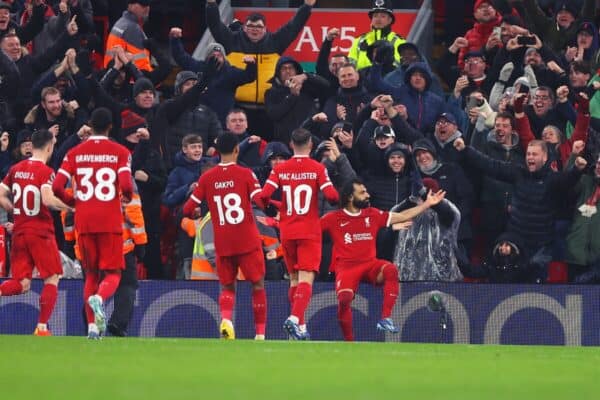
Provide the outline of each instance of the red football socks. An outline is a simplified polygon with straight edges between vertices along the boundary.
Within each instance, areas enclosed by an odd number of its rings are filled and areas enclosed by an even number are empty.
[[[391,317],[392,310],[396,303],[398,298],[399,292],[398,272],[395,266],[385,266],[383,272],[384,283],[383,286],[383,294],[382,317],[383,319]]]
[[[0,292],[1,296],[12,296],[21,294],[23,290],[23,287],[19,280],[10,279],[0,284]]]
[[[266,293],[265,289],[261,289],[252,291],[252,304],[254,316],[255,327],[255,331],[256,335],[265,335],[266,322],[267,312],[267,300]]]
[[[300,326],[305,323],[304,318],[306,309],[307,309],[311,299],[312,293],[312,285],[306,282],[300,282],[297,286],[296,291],[294,295],[294,301],[292,305],[291,315],[298,317]]]
[[[45,284],[40,295],[39,301],[40,309],[38,323],[43,324],[47,324],[50,317],[54,309],[56,302],[58,294],[58,289],[56,285],[49,284]]]
[[[94,313],[88,304],[87,301],[90,296],[95,295],[98,290],[98,277],[97,273],[86,271],[85,277],[84,290],[84,305],[86,317],[88,323],[95,323]]]
[[[102,299],[105,302],[113,296],[117,289],[119,285],[121,277],[121,270],[115,270],[113,271],[105,271],[105,276],[98,288],[98,292],[97,293]]]
[[[232,321],[233,310],[235,303],[235,292],[228,290],[222,290],[219,296],[219,305],[222,319],[226,319]]]
[[[338,309],[337,313],[338,319],[343,335],[345,341],[353,341],[352,314],[351,303],[354,296],[352,292],[347,291],[343,291],[338,294]]]

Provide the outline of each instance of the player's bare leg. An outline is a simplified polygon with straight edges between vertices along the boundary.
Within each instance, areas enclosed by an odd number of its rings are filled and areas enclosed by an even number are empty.
[[[264,286],[264,278],[260,280],[252,283],[252,303],[255,326],[255,340],[265,340],[267,309],[267,301],[266,292]]]
[[[222,285],[219,297],[219,306],[221,315],[220,334],[221,338],[226,339],[235,339],[235,333],[232,318],[236,295],[235,290],[235,283],[227,285]]]
[[[398,271],[396,266],[390,263],[383,266],[377,277],[376,284],[383,284],[383,300],[381,320],[377,324],[377,329],[381,331],[385,331],[393,333],[398,333],[399,331],[392,321],[391,316],[392,310],[398,298],[399,292]]]
[[[316,273],[312,271],[305,271],[301,270],[297,272],[297,285],[295,291],[292,305],[291,314],[284,323],[284,328],[292,338],[299,340],[306,340],[309,336],[307,332],[300,327],[305,324],[304,317],[312,296],[312,285],[314,281]]]
[[[44,285],[39,298],[40,312],[37,326],[34,332],[34,335],[39,336],[51,336],[51,332],[48,329],[47,324],[54,309],[58,295],[58,289],[57,287],[60,279],[58,275],[54,274],[44,280]]]
[[[343,335],[345,341],[353,341],[352,313],[351,304],[354,298],[354,294],[353,290],[349,289],[342,289],[337,293],[338,303],[338,308],[337,313],[338,319]]]

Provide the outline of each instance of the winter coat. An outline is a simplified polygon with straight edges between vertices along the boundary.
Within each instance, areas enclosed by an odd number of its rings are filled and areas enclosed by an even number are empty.
[[[464,56],[471,51],[480,51],[485,46],[495,27],[499,27],[502,21],[502,17],[497,11],[494,19],[485,23],[475,22],[473,28],[469,29],[464,36],[468,42],[468,46],[460,49],[458,57],[458,64],[461,69],[464,68]]]
[[[529,260],[527,252],[520,237],[513,233],[505,232],[496,239],[489,254],[485,259],[482,267],[485,271],[489,279],[490,283],[525,283],[529,281],[530,272]],[[499,248],[502,243],[507,243],[511,248],[511,255],[500,255]]]
[[[523,240],[525,246],[533,251],[551,243],[553,238],[555,216],[557,211],[556,205],[562,196],[573,187],[581,175],[580,171],[574,168],[558,172],[552,171],[547,163],[539,170],[531,172],[525,167],[492,159],[468,146],[464,151],[467,161],[473,166],[482,170],[484,174],[514,185],[507,231],[518,234]]]
[[[440,203],[414,218],[410,227],[399,231],[394,253],[393,262],[399,269],[399,276],[401,281],[461,281],[463,277],[459,269],[456,254],[458,249],[457,242],[457,233],[461,218],[458,209],[449,201],[445,199]],[[391,210],[397,212],[417,205],[413,200],[408,199],[404,202]]]
[[[244,69],[232,66],[226,59],[222,66],[211,79],[208,84],[206,91],[200,97],[200,102],[210,107],[219,117],[220,122],[224,125],[227,114],[234,107],[235,99],[235,92],[239,86],[247,84],[256,80],[257,76],[257,68],[256,64],[250,63],[245,65]],[[177,38],[171,38],[171,52],[173,57],[179,66],[184,70],[196,72],[204,72],[206,63],[195,59],[185,52],[181,39]]]
[[[307,118],[315,114],[318,110],[316,100],[321,92],[328,87],[327,81],[323,78],[314,74],[306,73],[307,79],[303,84],[302,88],[298,96],[292,94],[289,87],[279,79],[281,66],[286,63],[294,63],[298,74],[304,73],[300,64],[291,58],[285,56],[280,58],[276,66],[275,75],[268,81],[273,85],[265,92],[265,107],[267,115],[274,123],[274,140],[286,143],[290,143],[291,132],[302,125],[303,121]]]
[[[267,82],[274,74],[276,64],[279,57],[297,37],[311,14],[312,7],[305,4],[300,7],[293,18],[275,32],[266,32],[265,36],[257,43],[251,42],[243,30],[231,31],[221,20],[217,3],[206,2],[206,22],[210,32],[218,43],[222,44],[226,50],[229,61],[234,67],[243,68],[243,57],[247,55],[255,55],[257,59],[257,79],[250,83],[239,87],[236,92],[236,101],[242,103],[249,103],[255,105],[264,105],[264,93],[271,85]]]
[[[136,180],[136,182],[142,203],[142,211],[144,215],[145,227],[147,233],[160,233],[162,229],[160,221],[160,210],[162,202],[162,196],[166,186],[167,180],[167,172],[166,167],[161,155],[156,148],[154,148],[148,140],[142,140],[135,147],[132,156],[132,175],[139,169],[149,175],[148,181],[144,182]]]
[[[319,136],[324,138],[329,137],[329,134],[334,124],[340,121],[337,115],[337,104],[343,105],[346,110],[346,121],[353,123],[362,107],[369,105],[372,97],[360,83],[359,83],[357,87],[345,89],[340,87],[336,95],[328,99],[323,108],[323,112],[328,116],[328,122],[322,126]],[[354,125],[354,131],[357,132],[359,128]]]
[[[579,209],[591,197],[598,186],[598,178],[591,175],[583,175],[575,187],[575,191],[578,196],[572,223],[566,239],[567,245],[567,253],[565,261],[582,266],[588,266],[600,260],[600,211],[589,217],[584,216]],[[600,209],[600,202],[596,202],[595,206]]]
[[[168,168],[172,167],[176,153],[180,150],[183,137],[192,132],[202,137],[204,150],[214,146],[214,140],[223,131],[216,113],[206,106],[198,104],[200,95],[206,87],[207,79],[201,79],[198,83],[184,93],[166,101],[159,106],[152,124],[152,137],[155,143],[159,143],[164,150],[163,154]]]
[[[388,94],[392,95],[395,100],[406,106],[409,120],[412,125],[423,132],[433,131],[434,126],[438,116],[445,111],[446,108],[444,100],[430,90],[432,81],[432,77],[431,72],[425,63],[421,62],[417,62],[412,64],[407,70],[405,76],[404,85],[400,87],[394,87],[384,82],[380,73],[376,73],[377,69],[382,67],[378,65],[373,66],[373,73],[370,74],[372,87],[376,88],[378,93]],[[421,92],[414,89],[410,84],[410,78],[414,72],[421,72],[425,76],[426,84],[425,90]]]
[[[493,159],[521,166],[525,166],[525,154],[518,137],[517,133],[513,132],[511,145],[507,147],[497,142],[494,130],[484,131],[476,131],[471,138],[471,145],[485,155]],[[484,174],[482,176],[480,198],[481,202],[492,207],[502,207],[498,212],[502,210],[507,210],[512,196],[513,189],[513,185],[493,178]],[[493,217],[493,215],[483,217]]]
[[[541,38],[543,38],[543,42],[547,45],[557,54],[566,48],[567,44],[571,42],[576,35],[576,31],[583,20],[594,14],[595,0],[585,0],[581,11],[578,18],[566,29],[560,28],[557,24],[554,16],[549,18],[546,15],[539,7],[536,0],[523,0],[525,13],[524,19],[529,22],[530,28],[532,32],[537,34]]]
[[[174,163],[175,167],[171,172],[168,177],[166,188],[163,197],[163,203],[170,208],[174,208],[183,205],[189,195],[191,194],[190,185],[198,180],[200,176],[203,163],[202,160],[198,161],[192,161],[187,159],[181,151],[175,155]]]
[[[389,210],[396,205],[408,198],[411,193],[413,177],[415,170],[414,162],[410,153],[406,147],[398,143],[394,143],[384,151],[384,156],[382,162],[386,172],[384,175],[376,175],[367,173],[363,175],[363,180],[371,197],[371,205],[376,208],[383,210]],[[404,154],[405,160],[405,165],[403,169],[400,173],[393,173],[389,167],[389,159],[393,151],[400,151]]]

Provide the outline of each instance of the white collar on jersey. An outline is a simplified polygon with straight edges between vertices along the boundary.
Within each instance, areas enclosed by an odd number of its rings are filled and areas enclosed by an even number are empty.
[[[229,166],[237,164],[233,162],[228,162],[230,163],[220,163],[217,165],[222,166]]]
[[[94,140],[108,140],[108,138],[107,136],[97,135],[92,135],[87,139]]]
[[[294,155],[293,158],[309,158],[309,155]]]
[[[45,162],[43,160],[32,157],[31,157],[27,160],[32,161],[36,161],[41,162],[45,164]]]
[[[360,216],[362,212],[362,210],[360,210],[356,213],[353,213],[344,208],[343,209],[344,213],[346,213],[348,215],[353,217]]]

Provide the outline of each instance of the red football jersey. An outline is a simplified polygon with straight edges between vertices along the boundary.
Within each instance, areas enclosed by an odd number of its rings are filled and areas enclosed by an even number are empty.
[[[211,215],[214,234],[215,251],[220,256],[230,256],[244,254],[261,248],[262,244],[253,215],[251,199],[260,193],[261,188],[255,175],[251,170],[232,163],[220,164],[210,169],[199,178],[198,185],[194,190],[190,199],[198,204],[205,200]]]
[[[352,214],[346,210],[342,209],[328,213],[321,218],[321,228],[324,233],[328,233],[331,238],[333,243],[332,262],[332,270],[376,259],[376,240],[378,231],[390,224],[390,213],[378,209],[370,207],[362,210],[356,214]]]
[[[275,190],[281,187],[282,193],[282,205],[280,211],[280,228],[282,240],[299,239],[311,239],[320,240],[321,234],[319,227],[319,217],[318,196],[319,190],[323,191],[327,189],[337,194],[328,176],[326,168],[320,163],[305,156],[294,156],[289,160],[275,167],[266,182],[264,192],[267,198]]]
[[[46,186],[51,187],[55,172],[42,161],[33,158],[29,158],[18,163],[12,166],[2,182],[3,187],[12,192],[13,202],[14,207],[13,211],[14,221],[14,234],[25,231],[40,234],[54,235],[54,223],[49,209],[42,203],[41,194],[41,187]]]
[[[121,191],[131,191],[132,183],[130,164],[131,156],[129,151],[123,146],[103,136],[92,136],[84,142],[71,149],[66,155],[58,172],[68,179],[72,179],[75,198],[75,228],[79,234],[90,233],[122,233],[122,212],[120,195]],[[56,184],[64,182],[64,178],[58,176]]]

